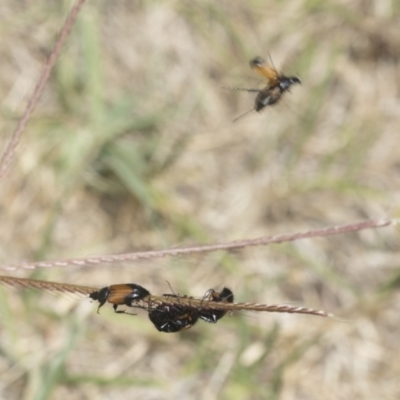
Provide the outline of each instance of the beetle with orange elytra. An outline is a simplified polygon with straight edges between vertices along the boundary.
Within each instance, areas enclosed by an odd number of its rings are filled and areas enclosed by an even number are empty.
[[[261,57],[258,56],[250,61],[250,65],[253,70],[267,80],[267,84],[263,89],[232,88],[235,90],[239,90],[258,93],[255,99],[255,107],[235,119],[234,122],[246,115],[254,110],[259,112],[268,106],[272,106],[278,102],[286,91],[290,91],[290,87],[295,84],[301,84],[300,78],[293,76],[288,77],[278,73],[275,67],[271,66]]]
[[[149,291],[143,287],[137,284],[129,283],[131,284],[121,284],[111,285],[103,288],[97,291],[92,292],[89,296],[91,299],[99,301],[100,304],[97,311],[99,314],[99,309],[107,302],[113,304],[113,308],[116,313],[125,313],[124,311],[118,310],[118,305],[125,305],[131,307],[139,301],[143,300],[150,295]]]

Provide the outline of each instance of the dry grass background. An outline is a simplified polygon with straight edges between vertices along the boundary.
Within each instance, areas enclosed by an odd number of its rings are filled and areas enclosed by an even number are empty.
[[[399,216],[400,183],[398,139],[400,123],[400,5],[396,0],[344,1],[126,1],[86,3],[43,97],[19,147],[14,165],[1,185],[1,263],[6,263],[173,247],[178,244],[209,243],[303,230],[370,218]],[[332,311],[347,322],[307,316],[246,313],[224,318],[216,325],[201,323],[181,334],[159,334],[144,315],[133,317],[116,315],[106,306],[98,316],[94,304],[65,296],[0,288],[0,392],[3,399],[235,399],[399,399],[400,358],[398,350],[400,299],[400,280],[398,230],[386,228],[377,230],[207,256],[81,269],[71,268],[35,271],[31,276],[64,282],[99,285],[136,281],[155,293],[169,292],[167,280],[177,292],[199,296],[209,288],[231,287],[238,301],[288,302]],[[0,6],[0,119],[3,143],[14,128],[71,2],[4,0]],[[221,89],[227,86],[257,86],[247,61],[255,55],[268,56],[288,74],[298,74],[304,81],[276,107],[233,124],[232,119],[253,106],[253,95]]]

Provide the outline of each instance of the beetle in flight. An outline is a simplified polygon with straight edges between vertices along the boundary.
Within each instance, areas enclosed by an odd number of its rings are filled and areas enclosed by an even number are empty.
[[[274,67],[269,66],[267,62],[261,57],[257,56],[249,62],[252,69],[267,80],[267,85],[261,89],[249,89],[235,88],[235,90],[240,90],[257,93],[255,100],[254,110],[258,112],[262,110],[267,106],[271,106],[277,103],[286,91],[290,91],[290,87],[295,84],[301,84],[301,80],[295,76],[288,77],[284,75],[280,75]],[[253,108],[235,119],[234,122],[241,118],[253,110]]]

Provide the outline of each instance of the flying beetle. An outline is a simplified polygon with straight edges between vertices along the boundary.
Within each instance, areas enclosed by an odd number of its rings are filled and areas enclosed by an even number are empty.
[[[271,66],[262,58],[258,56],[250,61],[250,67],[257,73],[266,79],[267,83],[265,87],[261,89],[249,88],[232,88],[235,90],[239,90],[257,93],[255,100],[254,108],[236,118],[233,122],[238,120],[254,110],[259,112],[268,106],[272,106],[278,102],[286,91],[290,91],[290,87],[295,84],[301,84],[300,78],[296,76],[291,76],[289,77],[278,73],[274,66]]]

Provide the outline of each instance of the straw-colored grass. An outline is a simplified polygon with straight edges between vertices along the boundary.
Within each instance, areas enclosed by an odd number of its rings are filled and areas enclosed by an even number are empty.
[[[365,219],[397,217],[400,184],[398,138],[400,129],[399,4],[395,1],[250,1],[87,2],[81,12],[39,104],[22,138],[10,170],[1,183],[1,264],[173,247],[179,244],[211,243],[305,230]],[[90,285],[135,282],[158,294],[170,291],[167,280],[177,293],[201,296],[209,288],[231,287],[237,301],[297,304],[333,312],[342,319],[327,319],[297,315],[244,313],[226,317],[215,325],[200,323],[180,335],[158,333],[143,312],[134,317],[115,315],[109,306],[96,315],[96,305],[75,298],[0,287],[0,397],[11,399],[206,399],[393,399],[400,398],[398,340],[400,334],[399,261],[399,235],[393,227],[359,233],[307,240],[232,253],[138,262],[119,266],[41,270],[32,276],[42,279]],[[71,2],[19,2],[4,0],[0,6],[0,124],[3,144],[15,127]],[[222,89],[226,87],[260,87],[247,63],[252,57],[269,55],[286,74],[298,74],[303,81],[276,106],[232,124],[233,119],[253,106],[254,95]]]

